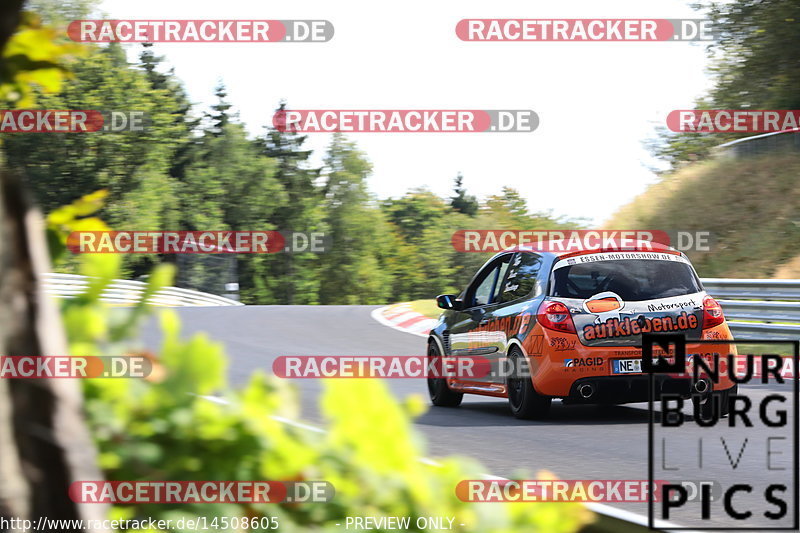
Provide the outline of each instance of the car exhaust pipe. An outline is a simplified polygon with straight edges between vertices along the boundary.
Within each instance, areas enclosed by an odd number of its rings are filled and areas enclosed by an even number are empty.
[[[709,385],[707,380],[699,380],[694,383],[694,388],[695,392],[703,394],[709,391]]]
[[[580,395],[583,399],[587,399],[591,398],[594,393],[594,387],[590,384],[584,384],[579,387],[578,391]]]

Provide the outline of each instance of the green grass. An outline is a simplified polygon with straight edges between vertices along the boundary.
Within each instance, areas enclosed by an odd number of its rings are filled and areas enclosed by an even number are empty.
[[[791,341],[787,341],[786,343],[774,344],[759,344],[739,342],[737,340],[737,349],[740,355],[745,354],[763,355],[766,354],[776,354],[785,357],[792,357],[794,352]]]
[[[797,185],[800,174],[800,153],[773,153],[765,156],[730,159],[712,159],[690,165],[664,177],[618,211],[604,224],[603,228],[618,229],[711,231],[717,241],[710,252],[686,252],[702,277],[787,278],[800,277],[800,250],[796,247],[800,237],[800,189]]]
[[[425,299],[421,300],[417,300],[409,302],[412,309],[417,312],[430,318],[436,319],[441,315],[442,311],[437,305],[435,300],[431,299]]]

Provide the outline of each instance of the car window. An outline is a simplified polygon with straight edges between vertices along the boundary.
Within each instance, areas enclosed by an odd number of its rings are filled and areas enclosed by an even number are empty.
[[[487,275],[481,283],[477,287],[474,294],[473,306],[485,305],[489,303],[491,293],[495,280],[496,274],[498,269],[494,267]]]
[[[497,281],[493,294],[492,303],[498,302],[501,294],[502,294],[504,286],[504,282],[509,271],[509,267],[511,263],[511,255],[508,261],[506,261],[500,265],[500,269],[498,274]]]
[[[541,268],[542,260],[540,256],[530,253],[520,253],[515,255],[514,259],[511,261],[507,276],[499,291],[498,302],[503,303],[509,302],[523,298],[532,293],[537,284],[537,278]]]
[[[699,292],[701,289],[691,268],[687,263],[656,260],[615,260],[579,264],[562,267],[553,271],[552,295],[561,297],[587,299],[598,293],[607,291],[616,293],[622,300],[637,301],[686,295]]]
[[[467,297],[468,307],[472,307],[486,305],[492,303],[494,300],[493,296],[497,293],[497,287],[502,281],[509,263],[512,254],[508,254],[497,259],[494,264],[481,273],[467,292]]]

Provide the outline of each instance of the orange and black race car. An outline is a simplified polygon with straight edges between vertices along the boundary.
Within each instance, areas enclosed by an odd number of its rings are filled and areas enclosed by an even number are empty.
[[[459,375],[428,378],[428,389],[434,406],[458,406],[466,393],[508,398],[512,413],[521,419],[545,416],[554,397],[566,403],[623,403],[648,401],[650,376],[642,370],[642,333],[681,333],[687,340],[687,359],[691,363],[701,356],[713,372],[715,360],[726,360],[729,353],[735,354],[735,345],[723,343],[691,343],[691,340],[733,340],[720,306],[704,289],[687,256],[663,244],[639,241],[633,246],[555,251],[523,247],[499,253],[482,266],[462,294],[438,296],[438,306],[445,310],[428,338],[429,358],[469,356],[484,359],[492,370],[480,376]],[[655,397],[667,392],[693,399],[699,412],[707,417],[714,405],[713,396],[720,396],[721,415],[727,415],[728,395],[735,392],[735,384],[721,371],[717,382],[686,372],[679,374],[655,374]],[[670,354],[653,352],[669,359]]]

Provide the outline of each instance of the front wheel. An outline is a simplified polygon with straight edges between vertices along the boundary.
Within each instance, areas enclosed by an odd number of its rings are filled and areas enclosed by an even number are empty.
[[[458,393],[451,390],[448,386],[445,378],[428,378],[427,382],[430,399],[434,406],[451,407],[459,406],[463,398],[463,393]],[[438,346],[435,342],[429,342],[428,353],[429,361],[441,356]],[[440,365],[429,365],[429,367],[440,367]]]
[[[511,368],[513,369],[512,376],[507,379],[507,387],[509,403],[512,414],[518,419],[540,419],[546,416],[551,406],[552,398],[538,394],[533,386],[528,363],[526,358],[518,347],[512,347],[508,357],[512,363]]]

